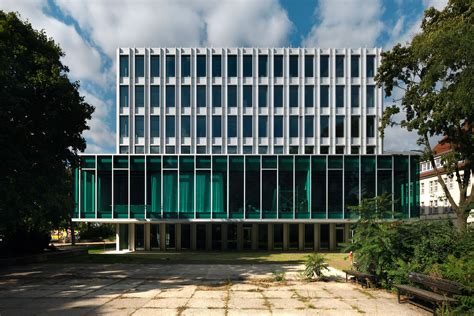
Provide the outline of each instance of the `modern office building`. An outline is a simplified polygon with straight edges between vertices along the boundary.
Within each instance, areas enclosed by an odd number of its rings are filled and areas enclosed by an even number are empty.
[[[350,238],[350,223],[356,219],[348,207],[358,204],[362,198],[371,197],[386,192],[393,194],[393,217],[413,218],[419,216],[419,164],[416,156],[408,154],[384,154],[382,141],[376,130],[382,111],[382,90],[375,85],[374,78],[380,59],[380,49],[250,48],[120,48],[117,53],[117,154],[83,155],[80,168],[76,170],[76,220],[117,223],[117,249],[208,249],[332,249]]]

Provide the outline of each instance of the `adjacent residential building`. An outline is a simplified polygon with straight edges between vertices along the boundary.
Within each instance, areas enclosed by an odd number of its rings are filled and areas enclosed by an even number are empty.
[[[382,90],[375,85],[374,78],[380,59],[381,49],[252,48],[122,48],[117,50],[117,154],[83,155],[81,167],[76,172],[76,221],[117,223],[117,250],[154,249],[249,249],[281,250],[296,249],[333,249],[350,238],[350,225],[357,217],[350,212],[349,206],[358,204],[362,198],[375,196],[385,192],[393,194],[394,204],[391,219],[419,217],[419,162],[416,154],[384,154],[382,139],[378,136],[377,129],[382,111]]]

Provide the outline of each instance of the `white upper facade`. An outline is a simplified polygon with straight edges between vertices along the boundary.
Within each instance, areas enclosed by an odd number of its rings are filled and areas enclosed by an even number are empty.
[[[381,49],[253,48],[120,48],[117,52],[117,136],[116,145],[118,153],[221,154],[358,154],[382,153],[382,140],[378,135],[377,129],[383,108],[382,89],[375,86],[374,77],[380,62]]]

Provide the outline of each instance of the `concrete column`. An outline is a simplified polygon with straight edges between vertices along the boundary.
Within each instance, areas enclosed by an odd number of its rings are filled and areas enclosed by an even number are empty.
[[[192,251],[196,251],[197,247],[197,239],[196,241],[197,235],[197,230],[196,223],[191,223],[190,226],[190,239],[191,237],[190,243],[191,249]]]
[[[227,250],[228,246],[227,245],[228,227],[228,224],[226,223],[222,223],[221,226],[221,246],[222,250]]]
[[[257,223],[253,223],[252,226],[252,250],[257,250],[258,248],[258,225]]]
[[[151,247],[150,244],[150,238],[151,224],[149,223],[145,223],[144,226],[144,247],[146,251],[150,251]]]
[[[241,251],[243,248],[243,223],[237,223],[237,250]]]
[[[159,226],[159,231],[160,245],[160,249],[161,251],[165,251],[166,249],[166,224],[164,223],[160,223]]]
[[[317,223],[315,224],[314,225],[314,250],[317,251],[320,249],[320,225],[321,224]]]
[[[305,225],[304,223],[300,223],[299,225],[298,223],[298,248],[300,251],[304,250],[305,246]]]
[[[135,225],[134,223],[130,223],[129,226],[129,242],[128,249],[131,251],[135,251]]]
[[[288,251],[289,247],[289,223],[283,223],[283,249],[284,251]]]
[[[348,223],[346,223],[344,229],[344,239],[345,243],[349,243],[351,239],[351,233],[350,226],[352,226]]]
[[[274,237],[274,227],[272,223],[269,223],[268,226],[268,250],[271,251],[273,250],[274,246],[273,247]]]
[[[176,224],[175,232],[176,250],[179,251],[181,250],[181,224],[179,223]]]
[[[212,224],[210,223],[206,223],[205,226],[206,231],[205,234],[206,239],[205,244],[205,249],[208,251],[212,250]]]
[[[334,251],[336,248],[336,224],[334,223],[330,223],[329,226],[329,249],[330,251]]]
[[[116,224],[116,251],[120,251],[120,224]]]

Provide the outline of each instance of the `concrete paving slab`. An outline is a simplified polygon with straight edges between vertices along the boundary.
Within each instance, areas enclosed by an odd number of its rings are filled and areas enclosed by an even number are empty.
[[[108,301],[105,305],[105,307],[110,308],[118,309],[123,308],[132,308],[137,309],[144,306],[144,305],[150,301],[150,299],[146,298],[122,298],[121,297]]]
[[[205,314],[207,316],[221,316],[226,315],[226,313],[225,309],[200,309],[192,308],[188,308],[184,310],[180,315],[187,316],[195,315],[198,316],[203,315]]]
[[[211,298],[222,300],[224,300],[227,295],[227,291],[222,291],[218,290],[216,291],[212,290],[208,291],[199,291],[199,290],[194,292],[193,299],[198,298],[208,299]]]
[[[272,311],[275,309],[304,309],[308,306],[303,302],[299,300],[295,299],[293,299],[270,298],[266,301],[270,304]]]
[[[151,308],[170,309],[175,309],[180,307],[185,306],[189,299],[187,298],[176,298],[172,297],[174,298],[156,298],[147,302],[143,307],[146,308]]]
[[[265,300],[262,298],[251,298],[233,297],[231,296],[229,301],[228,304],[228,308],[231,309],[254,309],[265,310],[269,308],[265,305]]]
[[[224,308],[226,304],[224,300],[219,298],[197,298],[193,297],[187,302],[186,307],[191,308],[207,309]]]
[[[177,309],[169,309],[165,308],[161,309],[149,308],[142,308],[136,311],[131,315],[136,316],[154,316],[158,315],[163,316],[175,316],[179,313]]]

